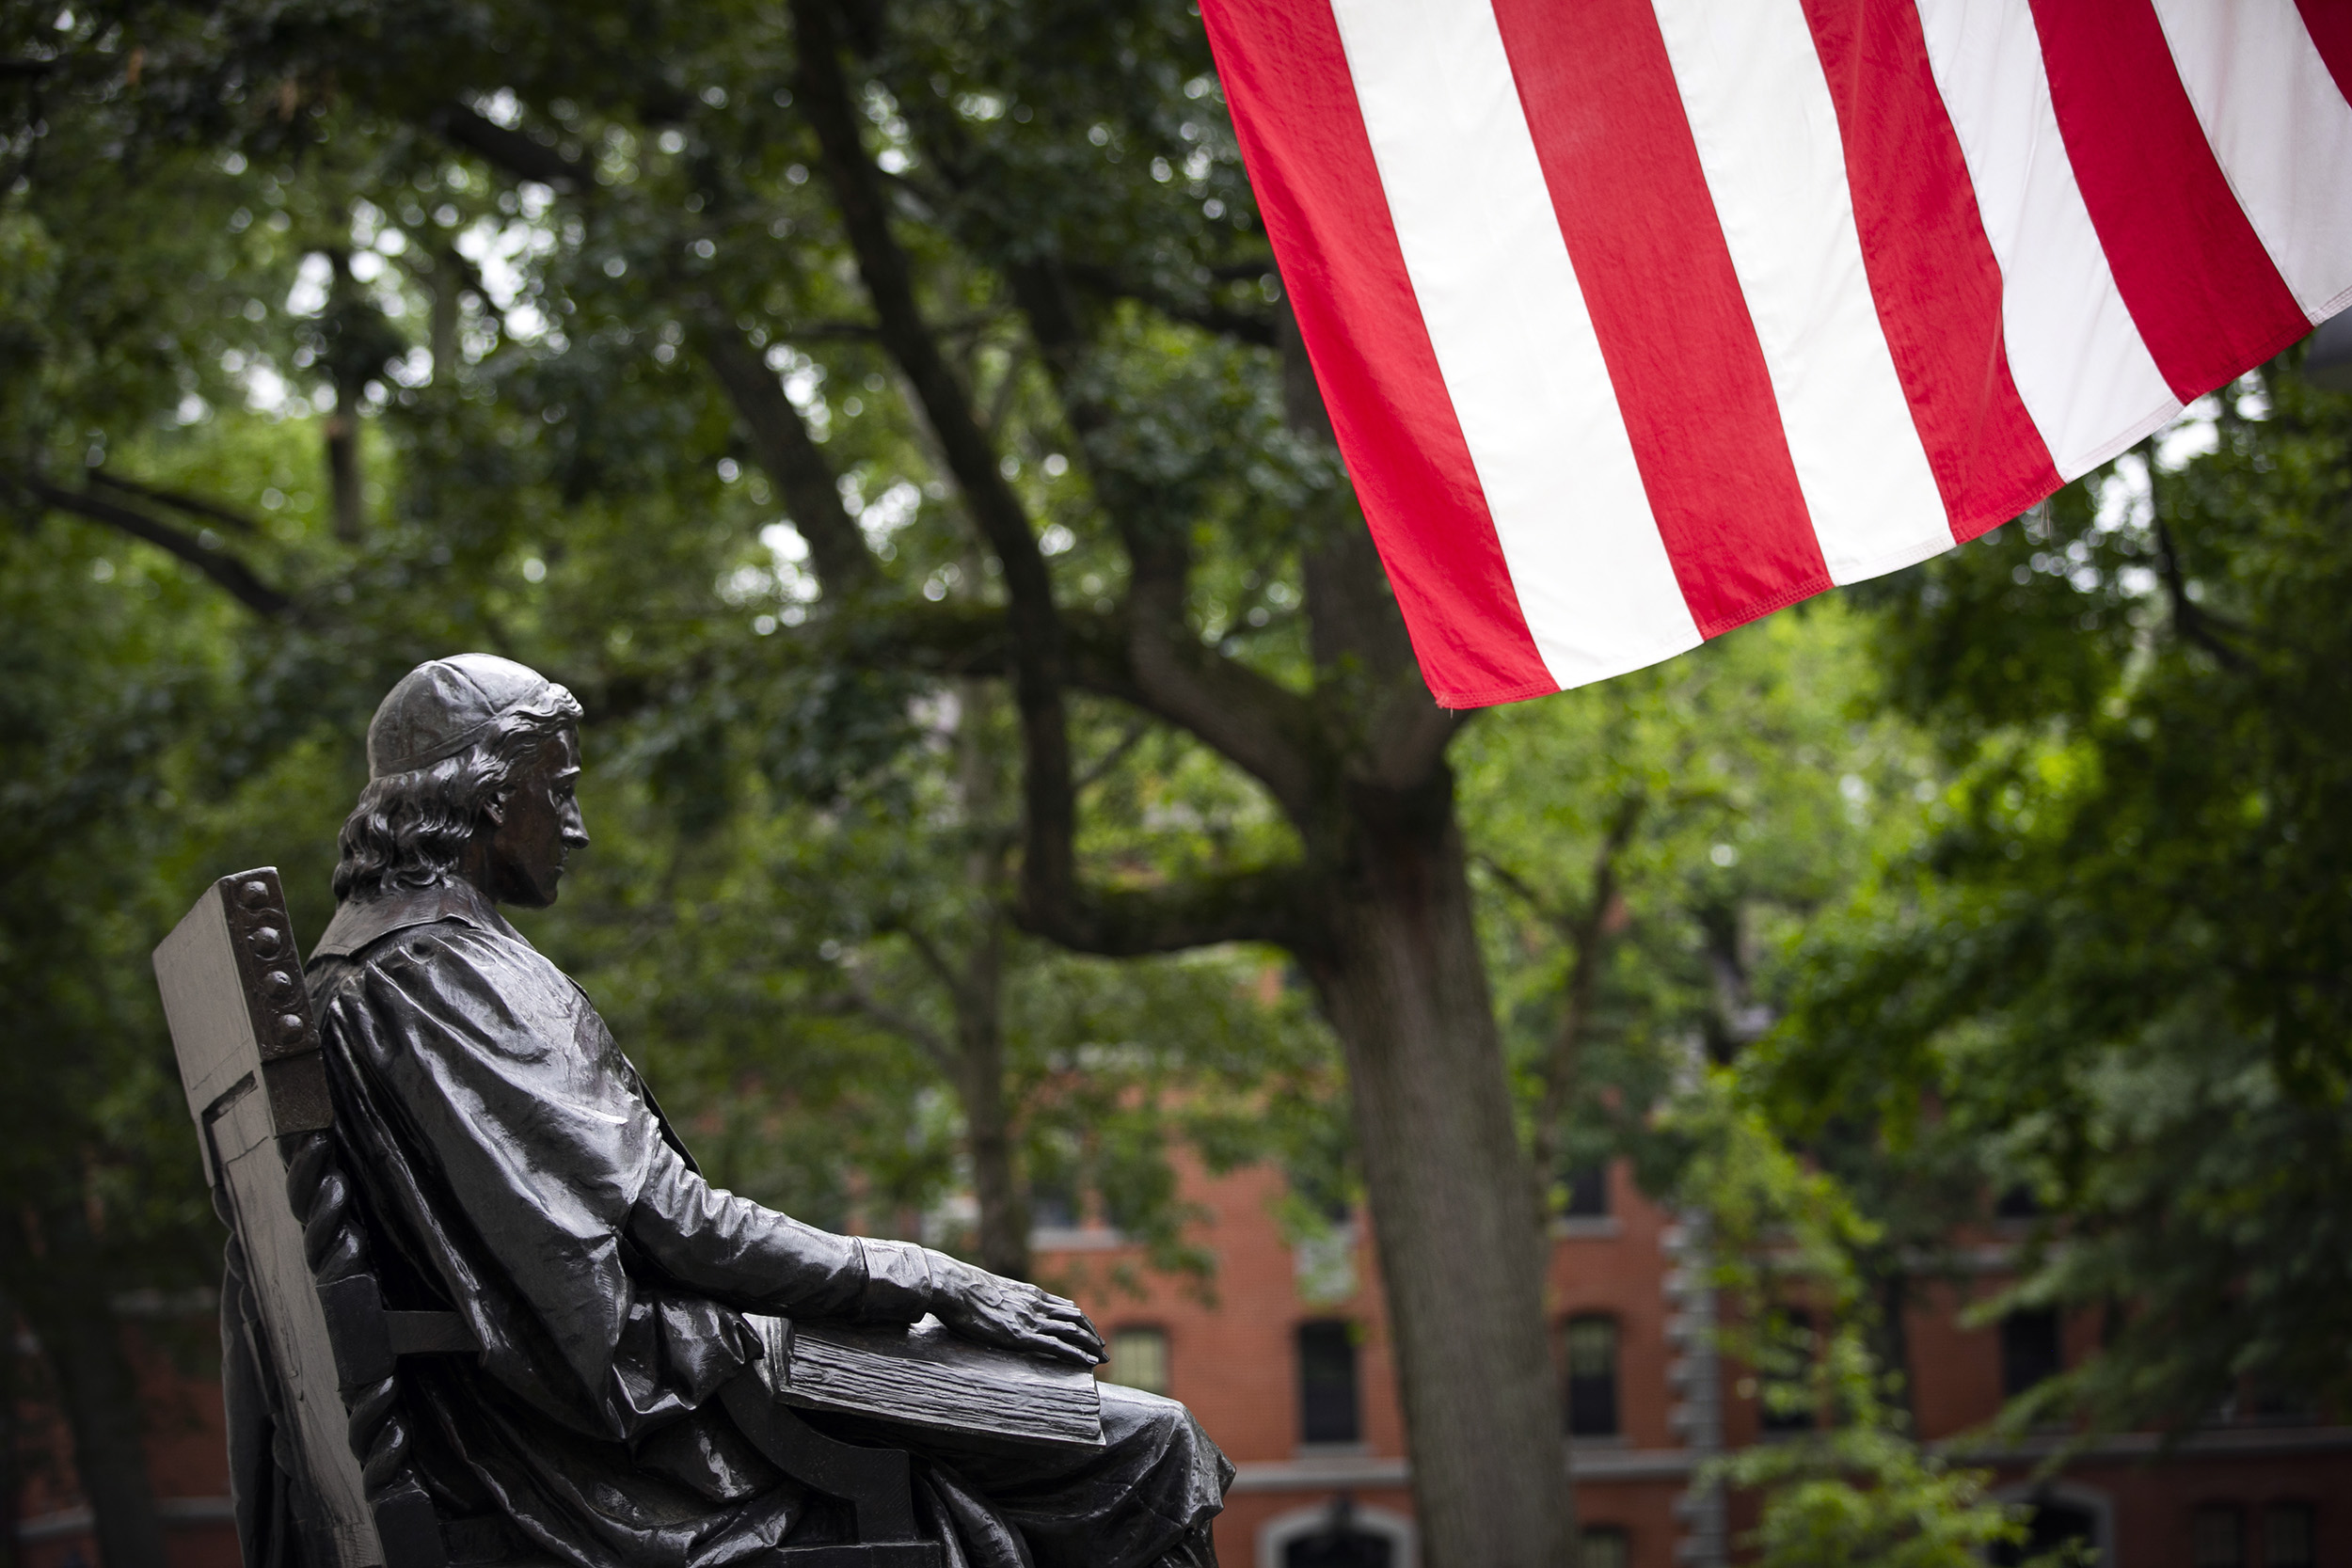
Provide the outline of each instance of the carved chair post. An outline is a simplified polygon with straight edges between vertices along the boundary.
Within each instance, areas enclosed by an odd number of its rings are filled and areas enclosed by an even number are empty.
[[[273,1417],[288,1429],[316,1517],[308,1521],[334,1568],[446,1568],[450,1559],[438,1519],[409,1462],[410,1441],[398,1408],[391,1337],[345,1176],[335,1167],[331,1102],[298,954],[275,869],[260,868],[219,879],[155,953],[155,968],[216,1206],[232,1231],[224,1283],[242,1320],[259,1328],[253,1354],[272,1393]],[[432,1314],[451,1320],[435,1349],[468,1349],[455,1314]]]

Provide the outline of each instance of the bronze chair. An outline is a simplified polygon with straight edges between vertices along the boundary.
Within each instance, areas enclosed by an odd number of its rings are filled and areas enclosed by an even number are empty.
[[[437,1568],[515,1560],[501,1521],[443,1518],[417,1477],[400,1396],[399,1366],[404,1356],[473,1354],[477,1345],[457,1312],[387,1309],[346,1177],[336,1166],[332,1104],[301,964],[275,867],[220,878],[154,953],[154,964],[215,1205],[230,1229],[224,1291],[251,1334],[253,1363],[270,1372],[272,1417],[288,1433],[316,1518],[306,1519],[306,1539],[327,1560],[314,1568]],[[730,1417],[773,1465],[811,1489],[849,1504],[855,1544],[779,1548],[773,1568],[941,1568],[942,1548],[916,1538],[908,1453],[844,1443],[815,1431],[748,1370],[720,1393]]]

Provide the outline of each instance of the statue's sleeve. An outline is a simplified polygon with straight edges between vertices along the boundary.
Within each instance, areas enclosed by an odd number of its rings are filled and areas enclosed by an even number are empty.
[[[928,1249],[903,1243],[841,1236],[814,1227],[709,1184],[664,1143],[657,1152],[626,1229],[629,1240],[663,1271],[686,1286],[756,1310],[808,1317],[842,1317],[872,1322],[913,1322],[929,1310],[941,1275]]]
[[[707,1184],[673,1146],[618,1047],[580,990],[525,943],[447,923],[404,933],[369,950],[363,977],[327,1008],[327,1028],[367,1058],[393,1091],[410,1129],[407,1142],[428,1148],[454,1203],[561,1343],[577,1348],[583,1386],[599,1389],[629,1298],[626,1248],[686,1289],[752,1311],[911,1322],[926,1311],[946,1264],[918,1247],[832,1235]]]

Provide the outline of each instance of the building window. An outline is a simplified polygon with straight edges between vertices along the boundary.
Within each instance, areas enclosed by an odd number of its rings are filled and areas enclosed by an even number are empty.
[[[2001,1321],[2000,1331],[2004,1394],[2013,1397],[2058,1374],[2063,1368],[2059,1321],[2056,1312],[2048,1308],[2014,1311]]]
[[[1079,1207],[1075,1189],[1066,1182],[1041,1179],[1033,1183],[1029,1196],[1029,1212],[1032,1228],[1046,1230],[1066,1230],[1078,1227]]]
[[[1107,1344],[1109,1358],[1100,1374],[1107,1381],[1158,1395],[1168,1395],[1171,1386],[1168,1341],[1166,1332],[1158,1327],[1128,1326],[1113,1330]]]
[[[1816,1393],[1811,1372],[1817,1343],[1811,1313],[1800,1308],[1785,1312],[1792,1364],[1759,1378],[1758,1419],[1761,1431],[1772,1433],[1785,1433],[1810,1431],[1817,1425]]]
[[[1260,1529],[1258,1561],[1278,1564],[1279,1568],[1403,1568],[1413,1560],[1411,1527],[1407,1522],[1380,1509],[1359,1508],[1349,1495],[1341,1493],[1320,1507],[1278,1516]]]
[[[2083,1502],[2042,1495],[2030,1494],[2007,1499],[2023,1502],[2027,1508],[2027,1540],[2023,1544],[2001,1543],[1994,1547],[1990,1555],[1996,1568],[2011,1568],[2063,1550],[2073,1543],[2087,1550],[2105,1553],[2105,1532],[2100,1515]]]
[[[2296,1502],[2269,1505],[2263,1514],[2264,1568],[2316,1568],[2314,1509],[2310,1505]]]
[[[1391,1568],[1396,1560],[1394,1543],[1388,1535],[1351,1528],[1327,1531],[1293,1539],[1283,1547],[1282,1568]]]
[[[1618,1324],[1613,1317],[1589,1315],[1568,1319],[1565,1331],[1566,1373],[1565,1425],[1570,1435],[1581,1437],[1616,1436],[1620,1431],[1618,1386]]]
[[[2307,1390],[2291,1390],[2265,1384],[2258,1384],[2249,1387],[2243,1402],[2243,1419],[2249,1424],[2291,1425],[2315,1423],[2321,1417],[2321,1406],[2316,1397]]]
[[[2247,1568],[2244,1512],[2233,1505],[2210,1505],[2198,1508],[2192,1517],[2191,1547],[2194,1568]]]
[[[1613,1526],[1593,1526],[1581,1530],[1581,1568],[1627,1568],[1630,1560],[1629,1535],[1625,1529]]]
[[[1596,1219],[1608,1217],[1610,1212],[1608,1172],[1606,1165],[1593,1165],[1567,1173],[1565,1216],[1573,1219]]]
[[[2010,1220],[2028,1220],[2041,1216],[2043,1210],[2032,1187],[2021,1183],[2005,1188],[1995,1200],[1994,1212],[1996,1218]]]
[[[1352,1444],[1360,1440],[1357,1344],[1352,1324],[1343,1320],[1319,1320],[1301,1323],[1296,1331],[1301,1442],[1309,1444]]]

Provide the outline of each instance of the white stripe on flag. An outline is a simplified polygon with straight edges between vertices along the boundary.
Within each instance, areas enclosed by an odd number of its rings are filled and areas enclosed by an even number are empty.
[[[2175,64],[2210,145],[2247,217],[2305,313],[2317,324],[2352,300],[2352,110],[2309,35],[2294,0],[2156,0],[2155,8]]]
[[[2074,478],[2118,453],[2180,410],[2119,293],[2068,159],[2053,103],[2028,0],[1916,0],[1931,62],[1970,172],[1983,225],[2003,275],[2004,342],[2020,398],[2036,422],[2061,478]]]
[[[1485,0],[1333,0],[1333,9],[1404,258],[1533,640],[1549,673],[1565,688],[1620,674],[1696,645],[1701,640],[1656,526],[1528,127],[1493,13]]]
[[[1769,372],[1788,449],[1825,562],[1836,582],[1850,582],[1906,565],[1952,546],[1951,526],[1879,322],[1856,228],[1835,108],[1800,0],[1655,0],[1654,8],[1711,197]]]

